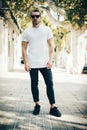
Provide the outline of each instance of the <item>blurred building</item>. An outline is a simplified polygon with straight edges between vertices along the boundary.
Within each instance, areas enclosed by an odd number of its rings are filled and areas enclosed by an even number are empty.
[[[21,47],[20,42],[20,36],[21,32],[16,20],[8,6],[5,1],[6,0],[0,0],[0,72],[4,72],[13,70],[14,68],[20,64],[20,54],[21,56],[20,51]]]
[[[81,73],[83,69],[84,66],[87,65],[87,30],[86,30],[82,32],[82,30],[73,30],[75,29],[71,30],[70,34],[68,36],[68,40],[67,38],[65,46],[66,54],[66,59],[65,57],[66,61],[66,68],[68,73]]]

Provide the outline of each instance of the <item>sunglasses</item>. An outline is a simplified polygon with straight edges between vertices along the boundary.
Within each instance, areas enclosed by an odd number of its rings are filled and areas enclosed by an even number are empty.
[[[35,17],[38,18],[41,16],[39,15],[31,15],[31,19],[32,17],[34,20]]]

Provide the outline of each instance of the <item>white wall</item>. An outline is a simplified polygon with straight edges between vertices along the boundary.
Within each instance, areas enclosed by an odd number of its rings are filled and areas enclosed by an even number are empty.
[[[83,68],[87,61],[86,62],[87,53],[86,55],[87,51],[86,53],[87,49],[86,51],[87,41],[87,33],[85,32],[81,34],[78,38],[78,51],[77,49],[78,55],[78,72],[81,73]]]
[[[0,72],[8,71],[8,25],[4,23],[3,19],[0,19],[0,32],[1,30],[0,37]]]
[[[21,52],[20,45],[20,40],[19,36],[20,38],[20,33],[14,22],[13,22],[11,18],[11,21],[5,21],[2,17],[0,20],[0,32],[1,30],[0,35],[0,72],[5,72],[14,70],[14,68],[20,64],[20,56],[21,58],[20,54]]]

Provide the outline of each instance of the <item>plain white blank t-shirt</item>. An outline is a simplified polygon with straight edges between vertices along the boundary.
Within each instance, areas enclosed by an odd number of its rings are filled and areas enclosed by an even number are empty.
[[[31,27],[25,30],[22,35],[22,41],[24,41],[28,43],[29,45],[28,58],[29,64],[31,68],[41,68],[46,67],[46,65],[49,59],[49,49],[47,41],[48,39],[53,38],[53,35],[51,29],[49,27],[42,25],[41,25],[37,28]]]

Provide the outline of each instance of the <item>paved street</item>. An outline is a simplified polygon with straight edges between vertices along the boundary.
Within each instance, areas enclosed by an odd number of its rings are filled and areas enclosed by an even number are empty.
[[[30,87],[30,81],[28,73],[22,70],[17,70],[13,72],[5,73],[0,74],[0,130],[87,130],[87,75],[71,75],[67,74],[64,70],[60,70],[56,68],[55,68],[51,71],[53,71],[54,85],[55,94],[56,98],[56,103],[62,113],[62,117],[59,118],[55,117],[49,115],[49,110],[50,108],[46,94],[46,91],[44,82],[42,77],[40,74],[39,80],[40,78],[39,85],[41,104],[41,111],[39,115],[37,116],[32,115],[32,112],[34,105],[32,98]]]

